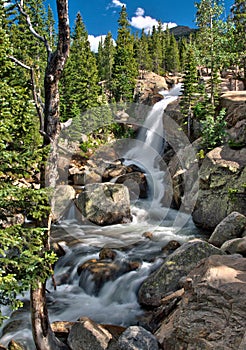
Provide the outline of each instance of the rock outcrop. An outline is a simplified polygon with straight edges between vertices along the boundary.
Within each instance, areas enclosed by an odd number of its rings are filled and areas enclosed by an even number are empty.
[[[168,85],[165,78],[152,72],[142,71],[140,71],[141,79],[138,80],[136,85],[135,94],[135,100],[140,103],[146,104],[147,105],[152,106],[157,102],[164,98],[163,97],[159,92],[161,90],[166,90],[168,89]]]
[[[140,304],[147,306],[156,307],[161,304],[161,299],[165,297],[168,294],[179,289],[180,287],[179,283],[180,279],[187,275],[198,263],[202,259],[214,254],[224,254],[222,251],[206,242],[196,240],[184,244],[169,255],[162,265],[144,281],[139,290],[138,295]]]
[[[245,119],[246,113],[246,91],[230,91],[225,93],[221,96],[220,103],[220,107],[226,109],[226,118],[227,124],[229,128],[234,126],[238,123],[237,122],[242,120]]]
[[[213,255],[201,261],[199,265],[188,274],[189,283],[186,284],[185,291],[181,301],[173,313],[170,314],[168,318],[164,320],[155,334],[160,344],[162,349],[174,350],[189,349],[193,350],[197,349],[210,350],[214,349],[233,350],[244,350],[246,347],[246,334],[245,329],[246,307],[245,301],[246,295],[246,259],[235,256],[227,256]]]
[[[207,153],[200,169],[200,185],[199,194],[193,214],[193,221],[199,226],[205,229],[212,230],[228,215],[233,211],[237,211],[245,216],[246,212],[246,190],[245,186],[246,182],[246,147],[239,150],[234,150],[225,144],[224,146],[218,147]]]

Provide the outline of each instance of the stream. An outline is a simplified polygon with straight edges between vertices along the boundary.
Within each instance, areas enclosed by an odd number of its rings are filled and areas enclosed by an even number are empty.
[[[133,219],[131,223],[100,227],[95,225],[82,225],[76,219],[76,208],[72,205],[67,216],[57,225],[55,225],[52,235],[52,240],[59,243],[66,253],[55,265],[55,278],[58,288],[54,290],[51,279],[47,283],[47,297],[50,321],[74,321],[80,317],[87,316],[96,322],[126,326],[137,324],[143,312],[137,298],[137,291],[143,280],[164,261],[165,257],[162,248],[166,246],[169,241],[174,240],[181,244],[199,235],[198,231],[191,219],[190,215],[162,206],[161,201],[165,193],[165,188],[163,167],[159,165],[162,159],[161,154],[165,148],[165,133],[163,129],[162,116],[167,105],[178,97],[181,85],[177,85],[173,90],[163,92],[164,99],[155,104],[148,115],[138,137],[124,155],[124,163],[137,165],[146,172],[150,194],[148,199],[135,200],[132,204],[131,211]],[[130,261],[137,262],[139,267],[103,284],[99,291],[95,293],[95,286],[91,274],[84,274],[82,279],[77,273],[78,266],[91,259],[98,259],[100,251],[105,247],[113,249],[116,254],[115,261],[122,265]],[[19,342],[28,350],[36,350],[32,339],[29,308],[29,298],[28,293],[21,299],[25,302],[23,309],[13,312],[11,318],[4,323],[5,333],[0,339],[0,343],[6,346],[12,338]],[[151,232],[151,239],[145,236],[145,232]]]

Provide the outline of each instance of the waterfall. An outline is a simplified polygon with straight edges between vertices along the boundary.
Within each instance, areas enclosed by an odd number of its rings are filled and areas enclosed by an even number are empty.
[[[135,164],[145,171],[152,198],[151,201],[151,207],[148,207],[148,211],[153,214],[158,214],[156,215],[162,218],[164,214],[161,208],[161,201],[164,195],[165,191],[164,176],[163,169],[161,169],[161,164],[163,161],[161,156],[165,147],[165,131],[163,125],[163,114],[166,108],[169,104],[177,99],[180,94],[182,84],[177,84],[175,87],[168,91],[162,91],[159,93],[163,95],[163,99],[158,102],[153,106],[140,130],[134,146],[124,154],[125,165]]]

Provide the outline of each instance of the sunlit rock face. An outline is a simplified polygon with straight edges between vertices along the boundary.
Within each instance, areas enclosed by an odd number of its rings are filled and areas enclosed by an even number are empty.
[[[212,230],[228,215],[233,211],[237,211],[245,216],[246,212],[245,191],[246,175],[246,147],[236,151],[226,145],[224,146],[215,148],[207,154],[200,169],[199,180],[200,184],[198,199],[193,214],[193,221],[199,226],[206,229]]]
[[[183,297],[177,308],[169,317],[165,319],[155,334],[161,346],[161,349],[202,349],[206,350],[213,349],[228,349],[237,350],[246,348],[245,326],[246,308],[245,304],[246,290],[246,259],[238,257],[238,255],[226,256],[213,255],[201,261],[197,267],[188,275],[189,283],[185,288]]]

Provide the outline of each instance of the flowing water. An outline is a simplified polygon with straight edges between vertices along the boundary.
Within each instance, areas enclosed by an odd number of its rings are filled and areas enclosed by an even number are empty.
[[[133,219],[131,223],[100,227],[93,225],[82,225],[76,219],[76,208],[72,205],[66,218],[58,225],[54,227],[53,240],[58,241],[66,253],[57,263],[55,267],[55,279],[58,287],[55,291],[50,280],[47,284],[47,296],[50,321],[74,321],[82,316],[87,316],[100,323],[114,324],[126,326],[136,324],[143,313],[137,299],[137,290],[146,277],[162,263],[165,257],[162,249],[171,239],[182,243],[191,239],[198,234],[188,214],[178,213],[182,218],[182,227],[176,224],[177,211],[166,208],[160,203],[165,193],[165,188],[163,167],[160,166],[162,159],[160,155],[165,147],[165,137],[162,122],[163,111],[169,103],[176,99],[180,90],[180,86],[176,86],[173,90],[163,93],[164,98],[155,105],[147,117],[143,127],[133,147],[124,153],[125,164],[136,164],[146,172],[150,191],[148,200],[137,200],[131,205]],[[100,250],[104,247],[112,248],[116,253],[116,262],[123,265],[129,262],[138,262],[138,268],[124,274],[112,281],[106,282],[95,294],[95,285],[90,274],[84,274],[83,278],[77,274],[78,266],[91,259],[98,259]],[[13,338],[25,345],[27,350],[35,350],[30,329],[29,300],[28,294],[23,298],[26,307],[14,313],[11,318],[5,324],[8,328],[7,334],[1,336],[0,342],[5,345]],[[145,238],[145,232],[151,232],[152,239]]]

